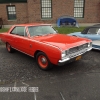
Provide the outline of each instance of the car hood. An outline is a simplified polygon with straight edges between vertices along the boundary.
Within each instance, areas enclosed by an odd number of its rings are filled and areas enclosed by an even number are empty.
[[[90,41],[90,40],[77,37],[73,36],[71,36],[60,34],[52,34],[48,35],[40,36],[33,37],[34,39],[40,42],[52,45],[57,47],[61,49],[62,50],[66,50],[73,47],[86,43]]]

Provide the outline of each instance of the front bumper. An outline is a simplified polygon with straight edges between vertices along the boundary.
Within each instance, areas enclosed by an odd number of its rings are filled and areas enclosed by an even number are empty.
[[[61,66],[65,64],[76,60],[77,57],[82,55],[85,54],[87,54],[85,53],[89,51],[93,48],[91,46],[90,48],[80,51],[73,56],[67,57],[65,59],[61,60],[58,61],[58,66]]]

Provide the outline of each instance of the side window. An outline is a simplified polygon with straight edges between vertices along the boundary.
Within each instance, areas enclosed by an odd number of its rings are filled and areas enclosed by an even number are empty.
[[[87,34],[89,29],[90,28],[86,28],[80,33],[85,34]]]
[[[87,33],[88,34],[97,34],[99,29],[100,28],[90,28]]]
[[[12,31],[11,34],[14,34],[22,36],[26,36],[26,32],[25,27],[21,26],[17,26],[19,27],[15,27]]]

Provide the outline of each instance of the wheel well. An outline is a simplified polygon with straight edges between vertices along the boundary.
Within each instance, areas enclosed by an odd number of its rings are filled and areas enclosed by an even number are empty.
[[[37,50],[36,52],[35,50],[34,57],[36,58],[37,53],[41,52],[45,53],[43,51]]]

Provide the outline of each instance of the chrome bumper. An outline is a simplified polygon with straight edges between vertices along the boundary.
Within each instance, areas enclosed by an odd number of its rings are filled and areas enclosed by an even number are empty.
[[[92,47],[88,48],[87,48],[78,52],[73,53],[69,55],[69,56],[64,59],[58,61],[58,65],[61,66],[59,65],[64,65],[65,63],[71,61],[69,60],[73,60],[77,57],[84,54],[92,49]]]

